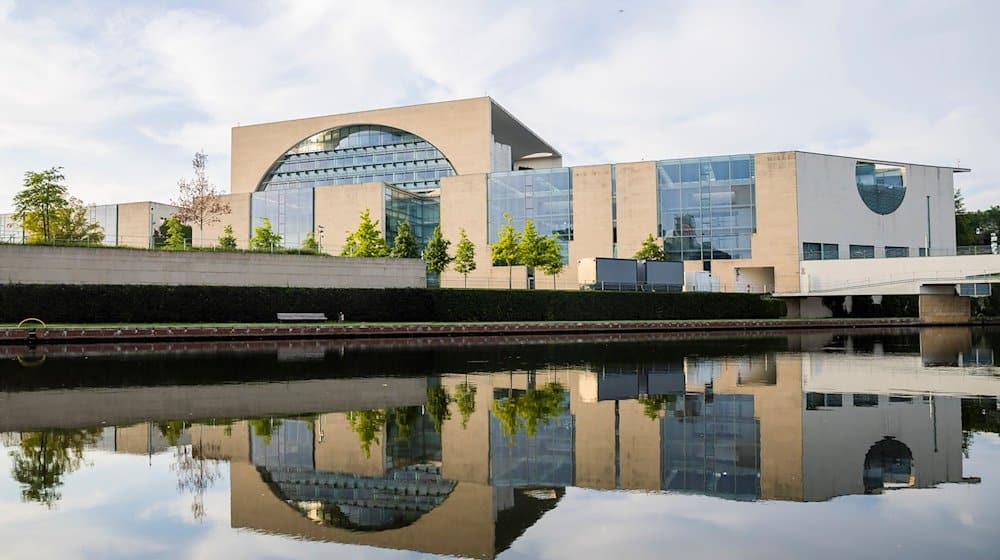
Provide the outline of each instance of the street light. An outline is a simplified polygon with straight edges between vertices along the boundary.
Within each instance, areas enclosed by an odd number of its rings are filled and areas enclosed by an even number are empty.
[[[318,239],[318,252],[321,253],[323,252],[323,248],[322,243],[323,243],[324,225],[317,225]]]

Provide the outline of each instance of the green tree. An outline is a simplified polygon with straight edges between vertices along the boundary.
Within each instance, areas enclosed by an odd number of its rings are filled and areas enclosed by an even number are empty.
[[[207,155],[199,150],[194,156],[192,162],[195,176],[193,180],[181,179],[178,183],[179,195],[178,199],[172,201],[173,205],[178,207],[177,215],[182,222],[194,224],[199,230],[199,245],[204,244],[203,233],[204,226],[219,223],[222,215],[231,213],[230,205],[225,202],[215,185],[211,183],[207,177],[206,171]]]
[[[420,245],[413,233],[410,225],[408,221],[403,221],[398,225],[392,248],[390,252],[390,256],[396,258],[420,258]]]
[[[370,212],[367,207],[360,215],[360,221],[357,230],[348,233],[341,256],[358,257],[386,257],[389,253],[386,242],[378,226],[378,220],[373,221],[370,216]]]
[[[476,385],[471,384],[467,381],[460,384],[456,387],[455,401],[462,419],[462,428],[465,429],[470,417],[475,411],[476,404],[475,400],[477,389]]]
[[[554,234],[543,239],[543,261],[541,265],[542,271],[547,275],[551,276],[553,280],[553,289],[556,289],[556,276],[564,270],[566,264],[563,260],[561,248]]]
[[[100,225],[90,220],[88,210],[82,201],[74,197],[68,197],[66,206],[57,209],[52,212],[49,225],[51,236],[51,241],[89,244],[100,243],[104,238],[103,230]],[[27,212],[21,222],[21,226],[29,233],[28,239],[29,243],[41,243],[46,241],[42,232],[44,227],[41,213],[35,212]]]
[[[503,215],[505,223],[501,225],[498,235],[498,239],[491,246],[491,257],[493,262],[501,264],[509,268],[508,289],[512,288],[512,267],[516,264],[520,264],[519,260],[521,255],[520,247],[521,243],[521,234],[514,229],[510,214],[505,213]]]
[[[391,409],[387,412],[387,416],[391,417],[397,429],[397,439],[402,440],[407,440],[411,436],[413,425],[421,415],[421,411],[420,407],[414,406],[400,407]]]
[[[283,422],[279,419],[266,417],[264,418],[251,419],[247,421],[251,427],[255,435],[262,438],[266,444],[270,444],[273,435]]]
[[[254,251],[271,251],[275,248],[281,248],[282,236],[273,231],[271,221],[266,217],[261,219],[262,224],[254,229],[254,233],[250,240],[250,249]]]
[[[22,227],[30,233],[36,235],[41,241],[49,242],[55,239],[53,225],[57,211],[64,209],[68,206],[67,194],[68,190],[64,184],[65,178],[62,173],[62,167],[54,167],[40,172],[25,172],[22,190],[14,196],[14,219],[22,223]],[[32,214],[35,218],[29,225],[24,222]]]
[[[522,264],[532,268],[542,266],[545,261],[545,238],[539,235],[532,219],[527,219],[520,236],[520,241],[518,245],[518,261]]]
[[[530,389],[518,397],[518,413],[523,419],[526,432],[529,437],[534,437],[539,422],[548,423],[550,419],[564,411],[563,398],[565,394],[565,389],[559,382],[549,382],[541,389]]]
[[[173,421],[169,421],[156,424],[160,433],[165,439],[170,447],[176,446],[178,443],[185,430],[187,430],[192,425],[188,422],[180,420]]]
[[[474,245],[468,238],[463,227],[460,231],[460,238],[456,247],[456,253],[454,259],[454,270],[464,276],[464,287],[467,287],[467,277],[469,273],[475,270],[477,266],[475,260],[475,249]]]
[[[306,234],[301,247],[303,252],[318,254],[319,252],[319,246],[317,241],[312,230]]]
[[[236,250],[237,244],[233,229],[231,225],[226,225],[223,230],[223,235],[219,237],[218,242],[220,249],[228,251]]]
[[[83,429],[81,430],[54,430],[22,433],[19,445],[10,452],[13,478],[22,485],[21,492],[23,500],[41,503],[51,508],[61,496],[58,489],[62,484],[62,478],[84,465],[84,447],[96,443],[101,431],[97,429]]]
[[[427,388],[427,402],[426,406],[427,412],[432,419],[435,431],[441,433],[443,422],[451,417],[449,406],[451,398],[446,389],[438,383],[433,384],[429,384]]]
[[[386,422],[386,415],[385,411],[379,410],[366,410],[364,411],[351,411],[346,414],[349,425],[358,435],[362,450],[365,452],[366,457],[370,458],[371,454],[371,443],[379,444],[378,434],[380,434]]]
[[[668,259],[668,255],[661,244],[657,242],[650,233],[643,241],[640,249],[634,254],[633,258],[638,260],[657,261],[664,261]]]
[[[668,403],[672,403],[675,398],[671,395],[647,395],[638,397],[639,402],[642,406],[644,415],[652,420],[658,419]]]
[[[426,269],[430,272],[440,274],[446,269],[453,259],[448,253],[451,242],[443,237],[440,225],[435,227],[424,251],[424,258],[426,265]]]
[[[187,249],[188,240],[185,235],[184,225],[180,221],[177,216],[171,216],[165,221],[166,235],[164,246],[167,250],[183,250]]]

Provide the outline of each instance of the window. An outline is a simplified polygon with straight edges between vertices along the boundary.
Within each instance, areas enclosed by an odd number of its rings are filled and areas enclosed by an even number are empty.
[[[823,255],[822,250],[822,245],[819,243],[803,243],[802,256],[802,260],[822,260]]]
[[[879,399],[877,394],[853,394],[853,405],[856,407],[877,407]]]
[[[906,191],[904,178],[905,174],[903,168],[858,161],[855,166],[856,186],[864,204],[875,213],[883,215],[891,214],[898,209],[902,202]]]
[[[569,168],[552,168],[550,169],[524,170],[489,174],[487,192],[489,242],[496,240],[501,226],[505,223],[504,214],[510,215],[515,229],[522,230],[527,219],[532,219],[539,235],[544,236],[555,234],[560,245],[564,263],[568,263],[568,242],[573,239],[572,202],[572,182]]]
[[[874,246],[868,245],[852,245],[850,247],[850,258],[853,259],[875,258],[875,251]]]
[[[817,410],[821,408],[838,408],[843,406],[843,395],[838,393],[818,393],[810,392],[806,394],[806,406],[807,410]]]
[[[894,258],[909,257],[909,247],[903,247],[885,246],[885,258]]]
[[[839,260],[839,244],[830,244],[824,243],[822,251],[823,251],[823,260]]]

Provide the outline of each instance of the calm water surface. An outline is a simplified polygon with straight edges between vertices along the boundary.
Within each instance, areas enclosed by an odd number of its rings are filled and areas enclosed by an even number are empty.
[[[480,558],[660,558],[671,556],[786,558],[1000,558],[1000,373],[993,356],[1000,351],[1000,330],[959,328],[904,331],[849,331],[609,340],[594,339],[520,340],[508,345],[398,341],[356,343],[310,342],[21,348],[0,346],[0,558],[407,558],[445,556]]]

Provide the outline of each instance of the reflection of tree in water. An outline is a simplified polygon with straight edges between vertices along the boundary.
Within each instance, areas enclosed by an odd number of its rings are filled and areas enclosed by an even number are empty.
[[[177,473],[177,490],[182,493],[189,492],[193,495],[191,510],[194,518],[200,520],[205,516],[204,496],[207,490],[220,478],[219,461],[207,459],[194,453],[193,446],[175,446],[174,463],[170,466],[171,470]]]
[[[407,407],[399,407],[388,410],[388,414],[392,419],[398,430],[398,437],[401,439],[408,439],[411,435],[414,424],[421,415],[421,410],[419,406],[411,406]]]
[[[451,398],[447,391],[442,385],[436,383],[427,385],[427,402],[426,406],[428,415],[431,417],[436,432],[441,433],[443,422],[451,417],[449,406]]]
[[[178,443],[184,431],[191,426],[190,422],[179,420],[172,421],[162,422],[156,424],[159,431],[166,441],[169,446],[176,446]]]
[[[454,399],[457,404],[459,412],[462,418],[462,428],[465,429],[470,417],[475,411],[475,400],[477,387],[467,381],[456,386],[456,394]]]
[[[644,415],[653,420],[658,419],[667,406],[675,401],[675,395],[644,395],[639,397],[639,402],[642,406]]]
[[[252,427],[254,434],[259,437],[263,438],[265,444],[270,444],[273,435],[281,424],[281,420],[276,418],[267,417],[267,418],[248,419],[248,424]]]
[[[365,453],[366,457],[370,458],[371,454],[371,443],[379,444],[377,434],[381,432],[386,420],[386,413],[382,410],[366,410],[364,411],[351,411],[346,414],[349,425],[358,435],[362,449]]]
[[[530,388],[522,393],[494,400],[492,406],[494,415],[499,419],[504,432],[509,437],[513,437],[517,433],[522,423],[528,436],[533,438],[536,433],[539,422],[548,423],[550,419],[564,412],[564,407],[563,403],[565,392],[564,386],[557,382],[550,382],[540,389]]]
[[[57,488],[62,485],[62,477],[76,470],[85,464],[84,455],[84,447],[95,443],[99,437],[100,428],[75,430],[55,430],[23,433],[19,447],[9,452],[13,462],[12,473],[15,480],[22,484],[22,499],[26,501],[35,501],[52,508],[61,496]]]

